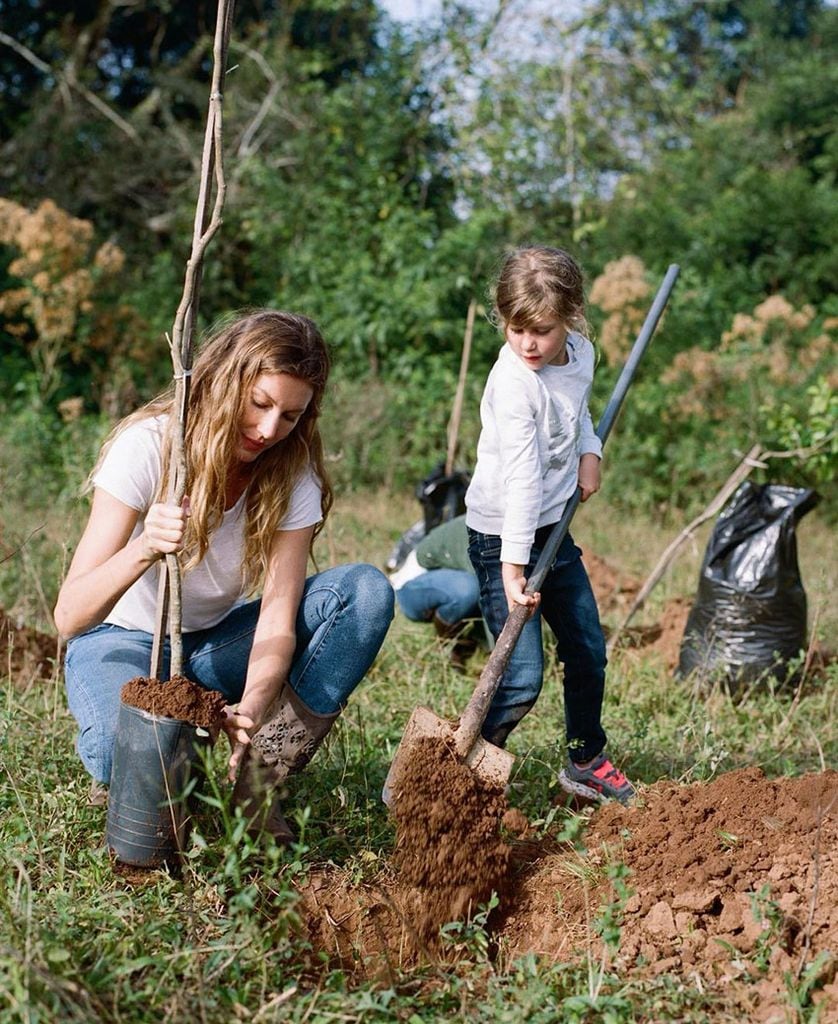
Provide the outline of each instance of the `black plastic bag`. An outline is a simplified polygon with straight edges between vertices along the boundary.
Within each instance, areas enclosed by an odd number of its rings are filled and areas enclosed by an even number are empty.
[[[441,523],[449,520],[465,512],[465,496],[470,480],[470,475],[464,471],[454,470],[450,475],[446,475],[444,464],[440,463],[433,471],[416,486],[416,496],[423,507],[426,533]]]
[[[744,482],[718,518],[704,553],[696,599],[690,611],[680,649],[678,676],[696,673],[701,678],[722,681],[733,691],[744,684],[773,679],[788,681],[791,664],[806,646],[807,618],[806,596],[799,573],[795,529],[799,520],[819,502],[815,491],[773,484],[761,485]]]
[[[415,494],[423,508],[423,517],[408,528],[396,542],[386,560],[386,569],[391,572],[398,570],[419,541],[438,525],[465,513],[465,496],[471,476],[461,469],[446,475],[444,463],[439,463],[431,473],[416,485]]]

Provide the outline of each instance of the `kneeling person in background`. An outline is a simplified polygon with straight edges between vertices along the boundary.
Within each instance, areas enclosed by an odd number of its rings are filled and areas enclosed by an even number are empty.
[[[395,590],[398,606],[407,618],[416,622],[432,622],[439,638],[451,642],[449,656],[453,667],[462,672],[468,660],[476,651],[481,642],[490,643],[490,638],[483,624],[479,607],[479,586],[468,555],[468,539],[464,516],[458,516],[434,528],[416,546],[400,569],[389,577]]]

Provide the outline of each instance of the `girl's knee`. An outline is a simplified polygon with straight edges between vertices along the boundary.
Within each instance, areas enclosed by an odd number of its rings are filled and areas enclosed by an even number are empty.
[[[543,676],[536,677],[525,677],[517,681],[514,690],[514,697],[516,703],[531,705],[535,703],[540,695],[543,687]]]

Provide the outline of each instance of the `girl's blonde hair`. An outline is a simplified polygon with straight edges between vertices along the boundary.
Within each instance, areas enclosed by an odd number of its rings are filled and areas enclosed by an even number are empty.
[[[589,330],[586,318],[583,274],[575,259],[565,250],[543,246],[526,246],[514,250],[505,258],[497,277],[493,294],[497,325],[502,328],[510,324],[520,328],[525,328],[557,319],[565,328],[587,335]]]
[[[326,345],[315,323],[305,316],[281,311],[257,310],[218,325],[202,346],[193,367],[185,441],[190,516],[185,547],[184,569],[192,568],[206,555],[212,533],[222,523],[229,470],[235,465],[239,422],[257,378],[264,374],[289,374],[309,384],[314,392],[310,402],[289,436],[264,452],[253,462],[246,495],[244,539],[245,543],[242,572],[245,589],[253,593],[263,579],[275,533],[287,511],[292,491],[307,466],[314,470],[322,489],[322,521],[315,527],[314,536],[321,530],[332,503],[332,491],[325,468],[322,442],[317,423],[330,366]],[[172,432],[174,425],[174,383],[167,390],[119,423],[106,441],[90,478],[91,482],[114,439],[131,424],[152,417],[169,415],[162,448],[163,473],[155,501],[166,501],[171,473]]]

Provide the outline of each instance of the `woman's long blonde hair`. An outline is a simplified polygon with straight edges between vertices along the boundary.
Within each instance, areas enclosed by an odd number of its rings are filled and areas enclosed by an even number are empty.
[[[234,465],[239,438],[238,424],[257,378],[264,374],[288,374],[309,384],[314,392],[310,402],[289,436],[261,454],[253,463],[246,494],[243,567],[242,573],[245,590],[253,593],[263,579],[275,533],[287,511],[293,488],[306,468],[313,468],[322,489],[322,519],[315,529],[315,536],[322,528],[332,503],[332,491],[325,468],[322,442],[317,423],[330,366],[326,345],[315,323],[305,316],[275,310],[257,310],[220,324],[206,339],[194,363],[185,438],[187,485],[191,511],[185,546],[184,569],[192,568],[206,555],[212,533],[222,522],[229,471]],[[171,468],[174,390],[173,386],[119,423],[105,443],[91,481],[114,439],[131,424],[152,417],[169,415],[162,447],[163,474],[155,501],[167,500]]]

